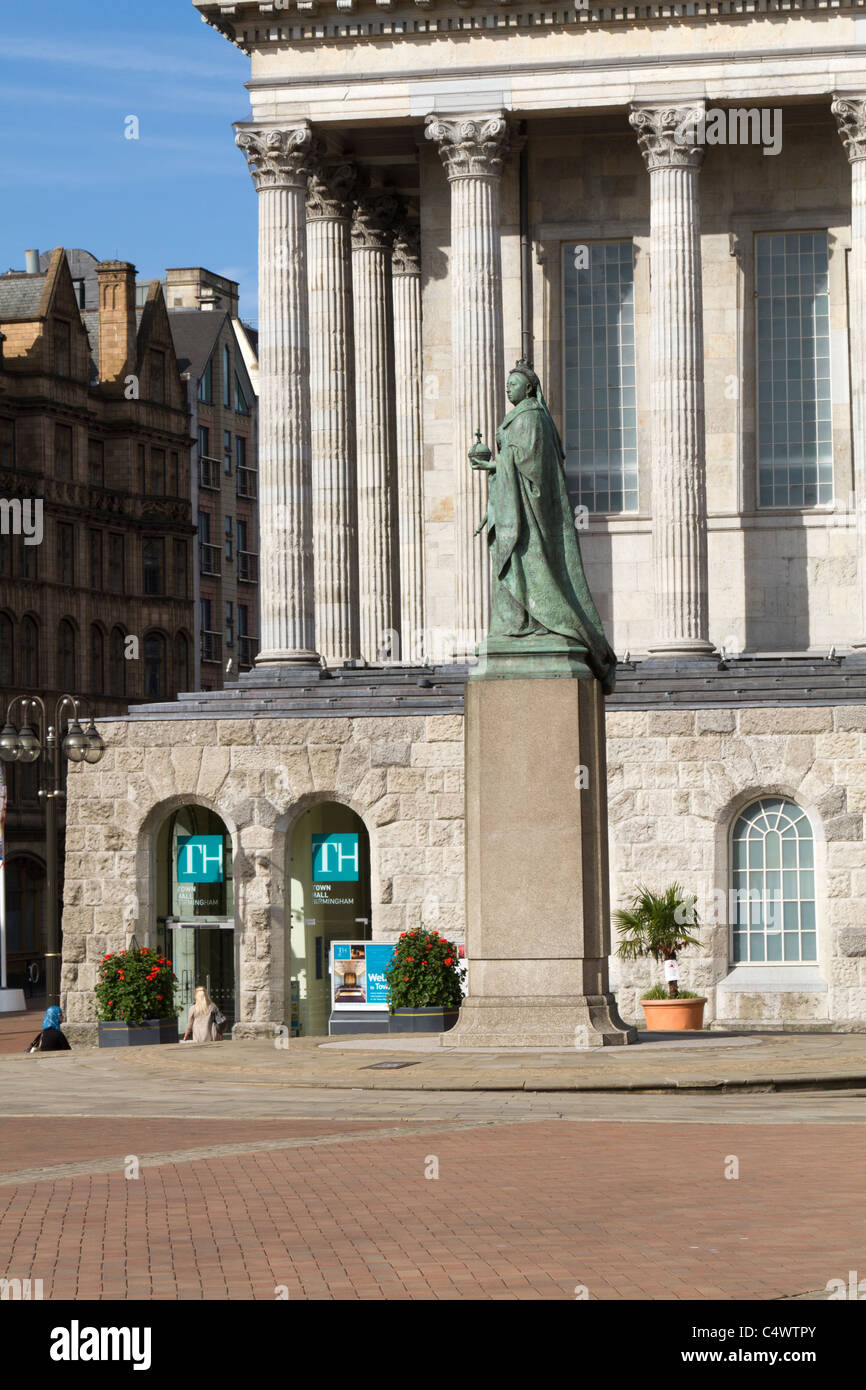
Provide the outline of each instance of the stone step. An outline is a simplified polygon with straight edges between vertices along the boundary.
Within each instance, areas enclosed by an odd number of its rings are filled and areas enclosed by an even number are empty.
[[[344,667],[326,671],[319,668],[256,668],[219,692],[184,692],[174,701],[132,706],[129,719],[374,717],[401,714],[462,713],[468,666],[442,667]],[[611,711],[629,709],[769,707],[788,704],[815,705],[866,705],[866,660],[861,656],[834,659],[763,654],[703,662],[639,661],[619,664],[616,692],[606,702]]]
[[[221,703],[193,703],[180,707],[175,703],[136,706],[128,718],[136,719],[170,719],[181,720],[193,718],[230,719],[257,717],[279,718],[366,717],[382,717],[405,714],[420,715],[462,713],[462,702],[451,696],[435,696],[425,699],[409,698],[379,702],[349,700],[326,704],[320,701],[246,700],[228,705]]]

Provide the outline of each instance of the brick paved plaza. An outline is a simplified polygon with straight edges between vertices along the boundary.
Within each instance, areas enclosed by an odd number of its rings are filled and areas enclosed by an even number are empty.
[[[294,1298],[378,1299],[445,1298],[573,1299],[581,1283],[593,1299],[769,1299],[802,1294],[866,1264],[862,1196],[862,1130],[856,1125],[771,1126],[598,1123],[552,1120],[456,1130],[439,1122],[409,1125],[404,1136],[383,1137],[379,1126],[314,1122],[95,1122],[84,1119],[39,1125],[45,1142],[38,1154],[29,1120],[5,1121],[0,1192],[0,1268],[43,1278],[47,1298],[272,1299],[279,1284]],[[61,1151],[76,1157],[80,1176],[17,1174],[9,1155],[54,1162]],[[134,1152],[142,1159],[139,1180],[124,1178],[124,1158]],[[725,1180],[725,1163],[732,1153],[740,1160],[740,1179]],[[439,1159],[439,1181],[424,1178],[430,1154]]]
[[[9,1277],[42,1278],[46,1299],[355,1299],[572,1299],[582,1285],[591,1300],[771,1300],[818,1292],[853,1269],[866,1270],[866,1221],[861,1204],[864,1088],[729,1095],[509,1090],[442,1090],[420,1083],[421,1066],[380,1070],[375,1063],[404,1053],[302,1048],[286,1054],[260,1044],[140,1049],[116,1056],[90,1049],[44,1059],[8,1054],[0,1059],[0,1267]],[[673,1080],[692,1055],[686,1046],[654,1053],[645,1045],[642,1064]],[[340,1088],[335,1068],[342,1056],[351,1084]],[[792,1065],[809,1050],[792,1038]],[[139,1177],[126,1177],[132,1155],[138,1160]],[[311,1084],[318,1056],[323,1084]],[[726,1178],[736,1158],[740,1176]]]

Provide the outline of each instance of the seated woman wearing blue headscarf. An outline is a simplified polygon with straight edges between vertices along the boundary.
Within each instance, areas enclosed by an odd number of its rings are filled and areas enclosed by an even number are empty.
[[[28,1048],[28,1052],[43,1051],[54,1051],[71,1050],[70,1045],[60,1026],[63,1017],[61,1009],[57,1006],[50,1006],[45,1011],[42,1022],[42,1029]]]

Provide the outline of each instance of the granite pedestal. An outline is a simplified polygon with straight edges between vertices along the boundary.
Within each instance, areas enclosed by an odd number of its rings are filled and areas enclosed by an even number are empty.
[[[443,1046],[597,1047],[636,1041],[636,1031],[623,1025],[608,987],[609,909],[604,696],[593,676],[558,675],[539,679],[490,675],[499,668],[490,660],[481,678],[469,680],[466,692],[466,866],[468,991],[457,1026],[441,1038]]]

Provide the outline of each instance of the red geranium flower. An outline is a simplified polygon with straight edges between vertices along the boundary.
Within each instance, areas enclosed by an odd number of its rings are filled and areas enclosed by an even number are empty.
[[[404,976],[403,978],[404,982],[407,981],[408,981],[409,977],[408,976]]]
[[[407,957],[407,961],[411,963],[412,962],[414,962],[414,958],[410,957]]]
[[[445,958],[444,963],[446,966],[450,966],[453,962],[453,958],[449,956],[449,957]]]

